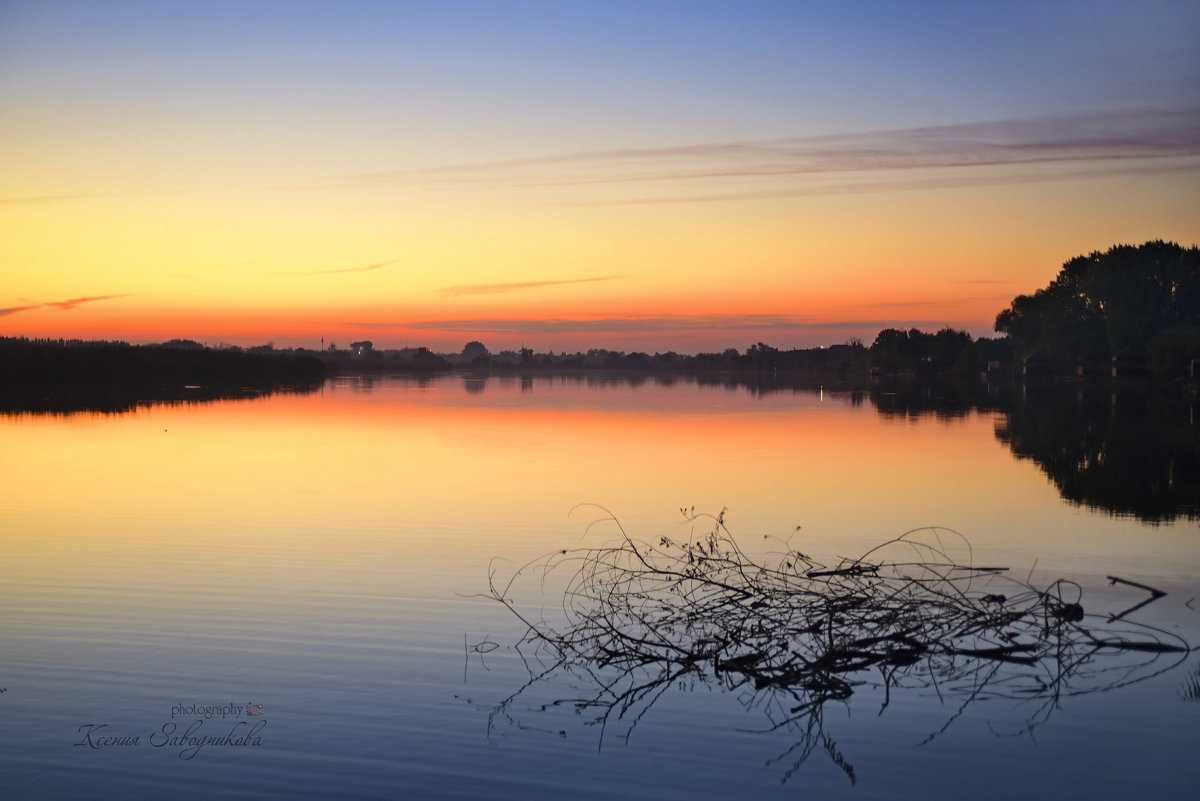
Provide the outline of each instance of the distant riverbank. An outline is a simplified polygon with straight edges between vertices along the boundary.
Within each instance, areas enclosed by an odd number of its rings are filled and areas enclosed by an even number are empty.
[[[325,377],[324,364],[312,356],[276,352],[258,353],[239,350],[215,350],[200,346],[164,344],[132,345],[124,342],[11,338],[0,338],[0,382],[7,384],[69,384],[184,385],[201,386],[213,384],[256,386],[268,386],[283,383],[306,383],[319,381]]]
[[[132,345],[125,342],[0,338],[0,411],[67,412],[84,409],[118,412],[151,402],[197,402],[229,397],[243,397],[281,389],[316,389],[326,376],[324,364],[313,356],[209,349],[191,344]]]

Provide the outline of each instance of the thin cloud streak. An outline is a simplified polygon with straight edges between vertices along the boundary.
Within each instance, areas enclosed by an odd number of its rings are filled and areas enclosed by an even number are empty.
[[[68,311],[74,309],[78,304],[88,303],[118,298],[128,297],[128,294],[114,294],[110,295],[79,297],[61,301],[54,301],[0,309],[0,317],[46,307],[55,308],[61,311]]]
[[[114,294],[112,295],[82,297],[70,299],[63,301],[48,302],[41,305],[56,308],[60,310],[70,310],[81,304],[129,296],[126,294]]]
[[[614,275],[577,279],[553,280],[522,282],[459,285],[445,288],[438,290],[438,294],[443,297],[456,297],[460,295],[474,295],[503,293],[543,287],[617,280],[626,276],[620,275]]]
[[[1152,155],[1140,154],[1108,154],[1063,156],[1049,155],[1019,159],[978,159],[932,163],[877,165],[867,165],[857,168],[837,166],[823,168],[812,166],[789,166],[633,175],[586,179],[570,179],[525,183],[526,186],[538,187],[665,182],[670,181],[778,178],[835,175],[871,172],[956,169],[961,168],[1011,167],[1079,163],[1099,163],[1168,158],[1187,158],[1198,153],[1182,153]],[[1090,170],[1087,174],[1106,175],[1129,168],[1114,167]],[[1156,165],[1143,168],[1152,172],[1162,172],[1173,168]]]
[[[976,167],[1186,157],[1200,154],[1200,107],[1178,110],[1144,111],[1123,110],[1073,114],[814,137],[578,152],[526,158],[444,165],[427,168],[367,174],[359,177],[395,180],[466,179],[493,180],[506,177],[519,183],[557,185],[703,179],[773,178],[826,173]],[[540,167],[588,169],[602,166],[604,173],[557,176],[552,180],[533,182],[531,173]]]
[[[40,308],[42,304],[35,304],[23,306],[11,307],[0,309],[0,317],[2,317],[21,312]]]
[[[1180,164],[1116,167],[1035,174],[968,176],[956,176],[922,179],[903,178],[884,181],[870,181],[788,189],[703,194],[632,197],[603,200],[554,203],[545,205],[556,207],[590,207],[698,203],[749,200],[760,200],[799,197],[887,192],[904,192],[916,189],[945,189],[985,186],[1010,185],[1125,175],[1175,174],[1200,170],[1200,163]]]

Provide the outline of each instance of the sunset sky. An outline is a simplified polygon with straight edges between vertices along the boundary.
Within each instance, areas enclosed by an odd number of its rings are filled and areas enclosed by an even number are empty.
[[[476,338],[491,348],[717,351],[762,341],[785,349],[872,338],[883,327],[957,327],[983,336],[1014,295],[1044,286],[1073,255],[1153,239],[1200,244],[1200,3],[1193,2],[610,2],[185,2],[0,0],[0,335],[306,346],[370,339],[380,348],[424,345],[449,352]]]

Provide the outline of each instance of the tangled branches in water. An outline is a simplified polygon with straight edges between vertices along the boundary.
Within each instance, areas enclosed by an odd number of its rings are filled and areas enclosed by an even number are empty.
[[[882,690],[882,714],[895,690],[926,691],[954,709],[939,735],[972,703],[989,699],[1013,699],[1035,703],[1028,727],[1044,721],[1064,697],[1120,687],[1166,670],[1187,658],[1188,644],[1164,632],[1111,618],[1104,624],[1084,612],[1079,584],[1061,579],[1041,588],[1009,576],[1005,568],[972,566],[967,540],[947,529],[919,529],[880,545],[857,558],[825,565],[789,547],[769,560],[752,559],[730,535],[721,512],[704,535],[681,542],[664,536],[655,545],[634,540],[608,515],[620,536],[611,545],[556,552],[522,567],[502,586],[491,572],[488,596],[516,615],[528,628],[517,646],[530,668],[530,681],[496,708],[491,718],[513,720],[515,701],[537,684],[566,675],[585,690],[572,706],[593,712],[603,739],[610,726],[622,726],[626,740],[639,720],[669,687],[696,680],[738,691],[744,703],[762,707],[770,721],[769,729],[795,731],[801,739],[781,757],[793,764],[785,779],[819,747],[854,781],[854,770],[822,728],[822,708],[827,701],[848,699],[862,684]],[[561,614],[525,610],[512,598],[519,580],[538,574],[544,588],[565,571]],[[960,547],[968,558],[959,563],[948,554]],[[707,517],[682,510],[692,523]]]

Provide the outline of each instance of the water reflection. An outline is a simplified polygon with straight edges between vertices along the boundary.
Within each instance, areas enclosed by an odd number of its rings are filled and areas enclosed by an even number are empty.
[[[1174,394],[1048,387],[1025,392],[1006,412],[1005,420],[997,425],[996,436],[1010,447],[1017,457],[1033,459],[1068,501],[1120,515],[1131,515],[1147,522],[1167,522],[1181,517],[1200,521],[1200,419],[1195,398]]]
[[[830,394],[858,408],[868,400],[882,418],[891,421],[916,421],[929,418],[949,423],[979,411],[1001,414],[994,433],[1020,459],[1029,459],[1039,466],[1067,502],[1152,523],[1170,522],[1177,519],[1200,520],[1200,401],[1183,391],[1158,392],[1122,385],[1059,385],[1037,386],[904,382],[875,385],[868,389],[824,386],[786,381],[749,381],[733,376],[686,376],[604,373],[493,375],[483,372],[458,377],[465,395],[485,403],[497,400],[488,386],[519,389],[519,395],[531,400],[562,387],[598,391],[650,387],[666,389],[681,385],[734,392],[762,400],[801,396],[823,400]],[[319,385],[276,387],[131,387],[122,385],[42,388],[6,387],[0,393],[0,415],[67,415],[79,412],[119,414],[154,405],[190,404],[259,397],[274,392],[307,394],[318,390]],[[398,383],[410,388],[429,389],[437,379],[368,375],[331,378],[333,387],[367,395]]]
[[[1195,395],[1173,388],[1155,392],[1143,386],[1073,384],[965,386],[911,383],[871,389],[871,401],[882,416],[892,419],[915,419],[931,416],[943,421],[962,418],[974,410],[996,411],[1002,415],[996,426],[996,437],[1008,446],[1018,459],[1032,459],[1051,480],[1064,500],[1119,516],[1132,516],[1144,522],[1161,523],[1179,519],[1200,520],[1200,406]]]
[[[226,400],[241,400],[258,398],[275,393],[288,394],[308,394],[318,391],[323,384],[317,382],[298,385],[274,385],[252,386],[214,384],[197,386],[175,384],[166,386],[117,383],[78,385],[5,385],[0,388],[0,414],[8,416],[42,415],[63,416],[82,413],[118,415],[153,406],[196,405]]]
[[[1179,519],[1200,520],[1200,404],[1195,396],[1175,387],[1156,392],[1141,385],[1114,384],[982,385],[921,384],[911,383],[871,388],[870,399],[880,414],[889,419],[915,419],[932,416],[940,420],[954,420],[978,409],[1002,413],[995,436],[1009,447],[1018,459],[1032,459],[1050,479],[1064,500],[1119,516],[1132,516],[1144,522],[1161,523]]]
[[[462,381],[464,390],[469,394],[477,395],[483,393],[487,386],[488,380],[487,376],[478,377],[472,376],[465,376]]]
[[[922,745],[947,731],[969,708],[989,700],[1017,701],[1027,709],[1016,733],[1029,733],[1049,720],[1069,697],[1113,690],[1143,681],[1183,664],[1191,649],[1180,637],[1123,619],[1165,594],[1153,588],[1116,578],[1112,581],[1152,592],[1152,597],[1108,618],[1084,612],[1081,586],[1063,579],[1039,587],[1006,573],[1006,568],[971,565],[969,543],[944,528],[912,531],[857,558],[826,566],[790,547],[764,559],[745,552],[726,529],[722,511],[707,534],[680,541],[664,536],[655,544],[632,538],[609,516],[618,537],[606,546],[555,552],[501,579],[492,573],[488,595],[527,626],[516,647],[529,669],[529,680],[489,712],[489,728],[538,726],[537,717],[551,717],[555,728],[566,711],[597,729],[598,746],[615,738],[628,744],[636,728],[668,691],[679,689],[733,694],[742,706],[765,717],[762,732],[786,732],[795,742],[770,763],[785,766],[785,782],[815,753],[824,753],[853,785],[858,771],[825,722],[826,705],[873,691],[882,716],[896,695],[915,695],[949,710],[941,727],[928,733]],[[524,584],[558,588],[548,605],[537,607],[525,600]],[[495,647],[489,642],[475,646],[480,654]],[[1194,678],[1184,696],[1195,696]]]
[[[974,410],[987,411],[1002,411],[1011,406],[1016,387],[975,384],[962,384],[908,381],[877,384],[869,389],[869,396],[878,413],[886,418],[899,420],[931,417],[942,420],[961,419]]]
[[[995,739],[986,724],[1021,732],[1032,708],[975,701],[930,748],[913,749],[971,696],[960,685],[918,686],[920,663],[903,667],[903,641],[881,640],[893,653],[864,672],[873,681],[772,733],[742,734],[789,718],[792,688],[754,684],[776,662],[727,662],[766,649],[767,643],[722,657],[721,681],[743,682],[729,693],[710,669],[681,678],[642,718],[632,747],[595,752],[594,737],[574,738],[581,719],[599,710],[552,702],[583,697],[583,682],[563,673],[529,689],[505,709],[519,725],[551,728],[550,746],[498,716],[495,725],[512,736],[485,739],[484,718],[459,693],[493,706],[527,680],[518,656],[508,650],[470,652],[470,682],[463,689],[464,643],[513,642],[525,630],[500,604],[462,597],[485,589],[489,560],[502,555],[517,565],[546,552],[587,544],[568,509],[579,501],[603,501],[650,542],[688,537],[675,510],[682,504],[729,505],[754,555],[775,548],[761,534],[789,536],[796,548],[828,565],[909,527],[944,524],[969,534],[978,565],[1012,565],[1024,579],[1036,559],[1038,588],[1067,573],[1087,586],[1086,612],[1118,611],[1147,595],[1120,585],[1093,591],[1111,573],[1170,592],[1135,617],[1200,642],[1191,598],[1199,569],[1193,526],[1150,526],[1069,508],[1031,460],[1017,461],[995,435],[999,411],[940,417],[912,402],[906,415],[883,415],[869,392],[729,383],[602,382],[582,376],[489,376],[484,393],[466,393],[460,374],[430,380],[338,377],[316,393],[155,406],[127,414],[0,418],[4,438],[0,628],[5,725],[0,732],[0,773],[22,798],[161,797],[188,783],[190,796],[327,797],[392,798],[399,786],[415,797],[560,798],[794,798],[798,781],[810,795],[835,798],[847,779],[834,754],[856,769],[862,797],[950,798],[964,786],[989,788],[995,797],[1045,786],[1079,795],[1136,797],[1151,774],[1163,793],[1184,797],[1197,783],[1195,705],[1178,700],[1184,670],[1114,693],[1073,698],[1039,732],[1036,756],[1028,738]],[[274,733],[256,754],[200,756],[207,769],[150,754],[79,753],[77,727],[91,721],[158,731],[169,705],[194,699],[266,702]],[[778,780],[805,751],[812,746],[802,774],[785,787]],[[968,666],[967,654],[937,654],[932,659]],[[1131,652],[1119,657],[1134,667],[1154,654]],[[800,743],[770,770],[760,763]],[[1094,683],[1077,670],[1072,688]],[[608,729],[615,737],[635,711]],[[1106,650],[1092,664],[1115,664]],[[1017,594],[979,585],[984,594]]]

